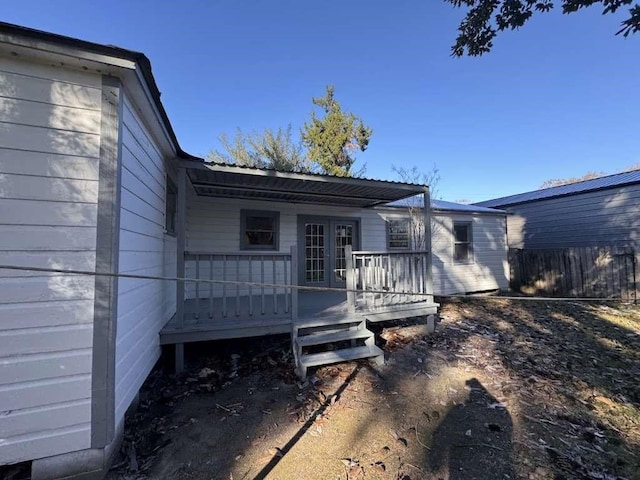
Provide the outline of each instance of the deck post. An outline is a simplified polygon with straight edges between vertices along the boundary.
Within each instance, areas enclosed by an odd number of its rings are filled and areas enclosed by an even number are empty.
[[[425,186],[423,195],[424,205],[424,248],[427,252],[426,259],[426,264],[425,293],[433,295],[432,261],[432,249],[431,212],[430,191],[428,186]]]
[[[187,186],[186,169],[183,167],[178,169],[178,184],[177,188],[178,192],[177,205],[177,267],[176,276],[179,278],[185,278],[185,256],[186,234],[186,190]],[[184,324],[185,288],[185,282],[178,279],[176,287],[176,324],[179,328],[183,328]],[[181,373],[184,369],[184,345],[181,343],[175,345],[175,367],[176,373]]]
[[[291,268],[290,276],[291,294],[291,313],[292,323],[296,322],[298,318],[298,288],[294,288],[298,286],[298,261],[297,246],[293,244],[290,249],[291,259]]]
[[[345,261],[346,277],[347,299],[348,313],[355,313],[356,308],[355,287],[355,271],[353,259],[352,249],[352,245],[345,245]]]

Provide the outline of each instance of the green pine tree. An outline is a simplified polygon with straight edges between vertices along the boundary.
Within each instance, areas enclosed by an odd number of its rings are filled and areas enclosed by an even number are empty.
[[[323,173],[338,176],[353,176],[352,167],[355,161],[355,153],[359,150],[364,152],[368,146],[372,133],[372,129],[364,124],[361,118],[349,112],[343,112],[340,105],[334,98],[334,86],[327,86],[325,97],[312,98],[313,104],[321,108],[325,116],[320,118],[312,111],[310,123],[305,122],[302,132],[303,143],[307,147],[310,160],[318,165]]]

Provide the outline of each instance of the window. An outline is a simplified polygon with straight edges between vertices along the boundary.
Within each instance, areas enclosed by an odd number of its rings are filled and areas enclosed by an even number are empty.
[[[473,261],[472,234],[472,224],[467,222],[465,223],[454,222],[453,226],[454,240],[454,254],[453,258],[455,263],[468,263]]]
[[[409,219],[396,219],[387,221],[387,247],[390,249],[410,249],[409,226]]]
[[[279,212],[267,211],[261,211],[241,210],[241,229],[240,248],[243,250],[278,250]]]
[[[177,201],[177,190],[175,185],[167,175],[166,180],[166,188],[165,211],[165,232],[171,234],[176,234],[176,223]]]

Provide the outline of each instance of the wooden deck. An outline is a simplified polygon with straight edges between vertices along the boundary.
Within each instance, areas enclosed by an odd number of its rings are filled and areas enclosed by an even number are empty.
[[[185,301],[185,320],[181,327],[174,317],[160,332],[161,344],[170,344],[290,333],[292,325],[291,306],[291,299],[283,293],[276,296],[270,295],[263,296],[258,295],[227,298],[225,303],[221,298],[195,300],[191,299]],[[381,305],[368,312],[349,313],[346,294],[341,292],[317,292],[301,291],[298,295],[298,314],[297,323],[316,323],[324,319],[328,321],[352,318],[366,318],[371,321],[381,321],[436,313],[438,305],[431,302],[421,302],[399,305]],[[209,311],[215,312],[212,318]]]

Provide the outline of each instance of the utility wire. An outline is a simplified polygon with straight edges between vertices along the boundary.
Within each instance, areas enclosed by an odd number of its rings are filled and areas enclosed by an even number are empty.
[[[490,296],[482,297],[465,294],[440,294],[413,292],[399,292],[388,290],[364,290],[329,287],[321,287],[285,284],[225,280],[203,279],[197,279],[185,277],[172,277],[104,272],[98,272],[70,269],[61,269],[41,267],[31,267],[15,265],[6,265],[0,264],[0,270],[9,270],[61,274],[59,275],[100,276],[118,278],[149,280],[174,281],[189,283],[199,283],[225,285],[259,287],[267,287],[277,289],[293,289],[303,291],[318,291],[348,293],[361,293],[426,297],[434,297],[455,299],[460,298],[486,298],[527,301],[562,302],[574,302],[578,301],[597,302],[602,302],[614,300],[623,303],[635,303],[631,301],[624,301],[620,299],[592,297],[539,297],[517,296]]]

